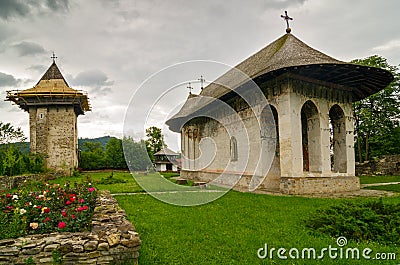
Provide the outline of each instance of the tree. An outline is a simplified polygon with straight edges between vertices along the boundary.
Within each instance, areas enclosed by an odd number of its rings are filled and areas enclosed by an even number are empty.
[[[146,148],[151,161],[155,161],[153,155],[159,151],[164,147],[162,146],[166,146],[164,142],[164,137],[163,137],[161,129],[157,127],[153,126],[146,129],[146,136],[147,138],[145,142],[146,144]]]
[[[127,167],[124,155],[122,144],[122,140],[112,137],[109,141],[106,146],[105,157],[106,155],[106,163],[108,167],[116,169],[126,169]]]
[[[352,63],[386,69],[392,73],[394,77],[394,81],[384,89],[360,101],[353,103],[355,121],[356,151],[358,159],[361,162],[375,156],[379,157],[385,154],[393,154],[400,153],[399,125],[400,111],[400,76],[398,67],[389,65],[386,59],[378,55],[374,55],[364,59],[353,60]]]
[[[26,140],[26,137],[24,136],[23,132],[19,126],[16,130],[10,123],[4,123],[0,122],[0,144],[4,144],[7,145],[13,142],[22,142]]]
[[[22,142],[26,140],[26,138],[23,133],[20,127],[15,129],[10,123],[4,123],[0,122],[0,137],[1,151],[0,149],[1,157],[2,173],[11,176],[15,173],[22,173],[23,169],[22,163],[23,165],[22,157],[19,151],[16,147],[15,142]]]
[[[82,150],[81,152],[79,164],[83,169],[87,169],[91,170],[96,169],[102,169],[106,167],[106,162],[104,149],[101,143],[99,142],[84,142],[82,146]]]
[[[151,160],[149,159],[146,147],[146,141],[142,140],[138,142],[134,141],[133,139],[129,137],[130,138],[124,138],[123,141],[124,152],[125,154],[126,160],[130,170],[145,170],[152,165]]]

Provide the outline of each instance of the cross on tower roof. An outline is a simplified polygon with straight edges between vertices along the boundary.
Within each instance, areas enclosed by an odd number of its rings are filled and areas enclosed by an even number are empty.
[[[54,51],[51,57],[53,59],[53,63],[56,61],[54,60],[58,58],[57,56],[56,58]]]
[[[286,32],[289,33],[291,32],[291,28],[289,26],[289,20],[293,20],[294,19],[288,16],[287,11],[285,11],[285,15],[281,15],[281,17],[285,20],[287,25]]]
[[[201,89],[203,89],[203,85],[205,81],[206,81],[202,75],[201,75],[200,79],[198,79],[201,83]]]
[[[193,87],[192,87],[190,82],[189,81],[187,88],[189,89],[189,93],[191,96],[191,92],[193,89]]]

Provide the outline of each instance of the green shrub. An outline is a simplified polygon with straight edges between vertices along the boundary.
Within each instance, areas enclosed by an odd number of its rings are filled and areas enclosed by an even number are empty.
[[[400,204],[385,204],[381,199],[377,201],[359,202],[345,202],[339,205],[323,209],[318,210],[313,214],[309,218],[306,222],[306,226],[318,232],[330,235],[334,237],[344,236],[348,239],[353,239],[359,241],[374,241],[385,244],[400,244]]]

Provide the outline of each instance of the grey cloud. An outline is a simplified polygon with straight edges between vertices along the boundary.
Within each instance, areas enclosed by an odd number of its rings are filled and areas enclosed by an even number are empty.
[[[69,6],[69,0],[38,0],[34,1],[14,0],[0,0],[0,18],[7,20],[14,17],[23,17],[29,14],[35,10],[40,11],[44,11],[49,8],[51,11],[64,11],[68,10]]]
[[[18,85],[20,82],[20,80],[15,78],[14,76],[0,72],[0,87],[6,87]]]
[[[28,66],[27,70],[31,70],[41,73],[45,73],[46,69],[47,71],[48,66],[42,65],[33,65],[29,67]]]
[[[82,86],[86,86],[90,87],[91,86],[100,87],[105,86],[109,86],[113,85],[114,82],[109,80],[108,79],[107,75],[103,72],[99,70],[87,70],[89,71],[84,71],[77,74],[75,78],[71,77],[70,80],[71,85]]]
[[[299,5],[303,5],[307,0],[271,0],[266,2],[267,7],[277,9],[285,9],[291,6]]]
[[[23,42],[20,43],[12,46],[17,51],[20,56],[32,55],[41,54],[46,52],[44,48],[40,45],[36,43],[23,41]]]

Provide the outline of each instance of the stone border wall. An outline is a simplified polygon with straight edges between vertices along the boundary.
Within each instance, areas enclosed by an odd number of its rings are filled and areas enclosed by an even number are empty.
[[[31,257],[36,264],[53,264],[53,252],[57,251],[60,258],[62,258],[64,265],[91,264],[137,264],[141,242],[140,238],[133,225],[127,220],[125,212],[118,205],[116,200],[110,195],[109,191],[100,191],[97,199],[92,222],[92,231],[72,233],[68,232],[62,233],[54,233],[42,235],[33,235],[21,238],[0,240],[0,264],[4,265],[9,264],[26,264],[26,260]]]
[[[365,175],[399,175],[400,177],[400,155],[388,155],[378,160],[371,161],[367,161],[362,163],[356,163],[356,175],[360,176]]]
[[[19,187],[25,182],[28,180],[33,180],[31,179],[37,180],[40,178],[39,175],[25,175],[23,176],[10,176],[12,177],[6,176],[0,176],[0,190],[5,189],[12,189],[18,187]]]

